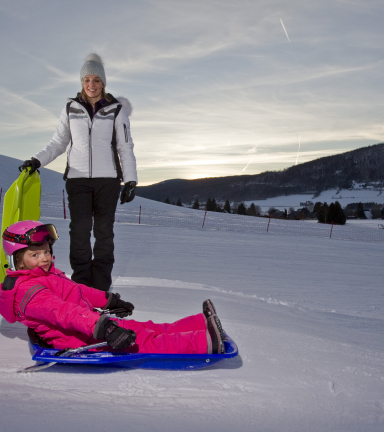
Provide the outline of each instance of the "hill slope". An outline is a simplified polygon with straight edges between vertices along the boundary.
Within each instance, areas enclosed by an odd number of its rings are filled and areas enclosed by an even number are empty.
[[[7,190],[18,177],[20,173],[18,167],[24,162],[18,159],[0,155],[0,186],[3,190],[3,194]],[[55,193],[60,193],[65,186],[62,174],[55,171],[48,169],[43,168],[39,169],[41,178],[42,190],[42,194]]]
[[[333,188],[351,188],[354,182],[370,183],[374,182],[382,186],[384,182],[384,143],[371,146],[333,156],[324,157],[279,171],[270,171],[255,175],[247,175],[190,180],[178,179],[166,181],[149,186],[137,188],[137,192],[140,196],[154,200],[163,201],[168,197],[172,201],[176,202],[179,196],[184,203],[190,202],[196,199],[205,200],[209,197],[221,200],[241,201],[263,199],[278,196],[295,194],[314,193]]]

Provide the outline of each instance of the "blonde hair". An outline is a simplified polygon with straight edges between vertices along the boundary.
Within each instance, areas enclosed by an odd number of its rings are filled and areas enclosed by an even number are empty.
[[[106,100],[107,102],[111,102],[112,100],[112,99],[105,91],[105,87],[103,87],[101,94],[101,98]],[[85,101],[88,102],[90,102],[88,97],[83,87],[80,93],[79,93],[81,98]]]

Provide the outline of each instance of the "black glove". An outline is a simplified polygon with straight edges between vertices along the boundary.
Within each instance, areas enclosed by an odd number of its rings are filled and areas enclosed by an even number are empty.
[[[20,166],[19,167],[19,171],[21,172],[28,167],[31,167],[30,174],[31,174],[37,170],[39,167],[40,169],[41,164],[39,160],[33,157],[29,160],[24,161],[22,165]]]
[[[97,322],[95,327],[94,334],[95,339],[105,339],[108,345],[114,349],[119,350],[123,349],[135,344],[136,336],[135,332],[132,330],[121,328],[116,321],[110,320],[105,316],[101,316]]]
[[[126,302],[120,299],[120,294],[116,293],[114,293],[106,292],[106,296],[108,300],[107,303],[102,309],[111,309],[109,310],[118,309],[124,309],[124,311],[119,312],[115,314],[117,317],[122,318],[132,315],[132,313],[134,309],[134,305],[128,302]]]
[[[125,184],[124,188],[121,193],[120,198],[120,204],[128,203],[132,201],[133,200],[135,196],[135,192],[136,182],[134,181],[130,181]]]

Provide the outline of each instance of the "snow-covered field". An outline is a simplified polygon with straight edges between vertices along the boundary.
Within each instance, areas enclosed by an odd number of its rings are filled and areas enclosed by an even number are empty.
[[[339,202],[343,208],[349,204],[363,202],[361,203],[373,202],[379,204],[384,204],[384,194],[379,190],[374,190],[361,188],[361,189],[356,188],[351,190],[340,190],[336,189],[323,191],[320,195],[314,198],[314,195],[309,194],[305,195],[305,194],[282,196],[260,200],[247,201],[244,203],[248,206],[252,203],[261,207],[262,211],[266,211],[271,207],[275,207],[281,210],[285,208],[288,210],[291,206],[296,209],[299,207],[303,207],[303,203],[310,200],[314,204],[317,202],[326,202],[329,204],[333,202],[339,201]]]
[[[58,366],[37,373],[17,374],[18,369],[32,364],[27,342],[26,329],[20,325],[10,325],[2,319],[0,326],[0,430],[38,432],[127,430],[134,431],[203,431],[353,432],[381,432],[384,428],[384,274],[382,262],[384,244],[301,237],[180,229],[139,225],[115,224],[116,258],[113,289],[136,306],[134,317],[139,320],[171,321],[200,311],[204,298],[213,299],[225,329],[238,344],[240,356],[203,370],[183,372],[70,367]],[[59,231],[60,238],[55,247],[56,265],[70,275],[68,221],[53,220]]]

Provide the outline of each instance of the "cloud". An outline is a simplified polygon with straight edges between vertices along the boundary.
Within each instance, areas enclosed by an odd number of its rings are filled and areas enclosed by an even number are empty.
[[[3,2],[0,8],[4,13],[0,32],[3,42],[2,71],[0,121],[2,137],[10,137],[21,152],[28,136],[28,145],[36,147],[50,139],[67,96],[73,96],[79,89],[79,71],[86,55],[94,50],[104,58],[109,92],[128,97],[134,108],[131,127],[139,169],[140,181],[153,182],[166,178],[178,177],[240,174],[247,164],[246,173],[255,173],[265,169],[278,169],[296,163],[298,139],[301,133],[300,162],[381,141],[383,128],[381,91],[383,71],[382,40],[384,35],[381,20],[384,9],[383,0],[326,0],[319,2],[275,0],[234,1],[224,0],[152,0],[134,1],[118,0],[110,7],[86,0],[77,4],[76,14],[64,3],[39,0],[39,2]],[[64,158],[51,165],[62,172],[65,164]],[[282,21],[289,37],[290,45],[282,27]]]
[[[0,97],[2,101],[0,108],[0,129],[2,132],[2,139],[6,136],[17,136],[37,133],[49,131],[53,131],[58,122],[58,118],[51,113],[51,112],[25,97],[12,92],[0,86]]]

